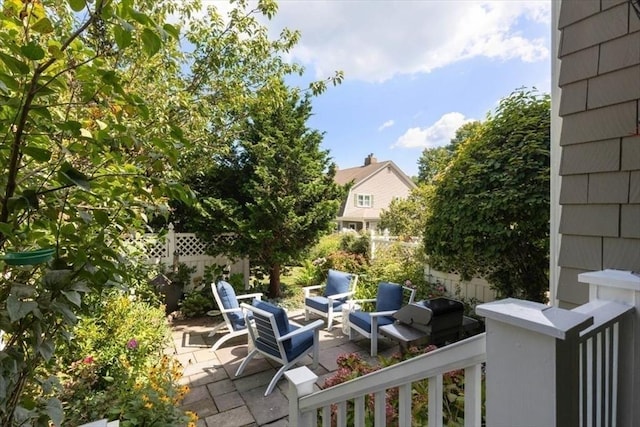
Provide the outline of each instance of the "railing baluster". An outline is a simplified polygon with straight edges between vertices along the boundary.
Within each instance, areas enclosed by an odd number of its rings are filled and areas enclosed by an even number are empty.
[[[590,340],[591,344],[590,350],[591,356],[590,365],[591,387],[590,386],[591,402],[591,410],[590,414],[589,425],[593,427],[597,427],[594,422],[597,420],[597,398],[598,400],[597,391],[597,336],[593,336]]]
[[[329,406],[324,406],[322,409],[322,423],[323,427],[331,427],[331,405],[327,405]]]
[[[347,423],[347,404],[346,400],[341,402],[337,403],[337,427],[345,427]]]
[[[410,382],[399,387],[399,403],[398,405],[399,423],[400,426],[411,426],[412,422],[412,385]]]
[[[386,427],[386,390],[382,390],[375,393],[374,402],[374,427]]]
[[[480,427],[482,422],[481,405],[481,381],[482,365],[478,364],[465,368],[464,383],[465,406],[464,423],[464,427]]]
[[[434,377],[430,377],[428,381],[429,392],[428,409],[428,427],[440,427],[443,423],[443,415],[442,411],[443,399],[443,375],[437,375]]]
[[[365,422],[365,396],[359,396],[354,399],[354,427],[363,427]]]
[[[611,426],[614,427],[617,425],[617,420],[616,416],[617,412],[618,371],[619,367],[618,363],[619,359],[619,330],[620,324],[616,323],[612,325],[612,338],[613,342],[612,349],[612,361],[613,369],[611,374],[612,384],[611,405],[612,421]]]
[[[606,364],[607,368],[606,369],[607,373],[605,378],[606,380],[606,399],[605,414],[606,416],[604,425],[608,426],[612,426],[612,400],[613,392],[612,387],[613,381],[612,377],[614,373],[613,356],[613,344],[612,328],[610,325],[605,332]]]

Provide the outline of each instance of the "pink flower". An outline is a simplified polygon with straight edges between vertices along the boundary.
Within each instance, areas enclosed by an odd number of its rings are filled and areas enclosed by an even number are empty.
[[[84,358],[83,361],[84,364],[91,364],[95,361],[94,360],[93,356],[88,356]]]
[[[127,343],[126,345],[127,349],[132,350],[137,348],[138,346],[138,342],[134,339],[130,339]]]

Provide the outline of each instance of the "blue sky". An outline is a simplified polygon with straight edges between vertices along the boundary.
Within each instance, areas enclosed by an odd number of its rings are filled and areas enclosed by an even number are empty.
[[[398,0],[280,0],[278,14],[267,24],[274,36],[284,27],[301,31],[301,40],[288,59],[305,65],[307,79],[322,79],[333,75],[335,70],[343,70],[345,78],[341,85],[332,87],[313,101],[314,114],[308,125],[325,133],[323,146],[340,168],[359,166],[368,154],[373,153],[379,161],[392,159],[408,176],[418,175],[417,160],[425,148],[446,145],[465,121],[482,119],[497,106],[499,100],[520,87],[536,88],[543,92],[550,92],[550,42],[551,0]]]

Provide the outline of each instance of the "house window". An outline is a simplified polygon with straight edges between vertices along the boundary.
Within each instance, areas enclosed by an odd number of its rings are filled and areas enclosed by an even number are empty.
[[[373,206],[373,196],[370,194],[357,194],[356,199],[356,206],[358,207],[369,208]]]

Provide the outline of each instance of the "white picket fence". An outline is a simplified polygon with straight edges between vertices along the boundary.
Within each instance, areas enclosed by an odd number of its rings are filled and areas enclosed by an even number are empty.
[[[169,267],[183,263],[189,267],[195,267],[195,271],[192,275],[192,283],[184,290],[190,290],[194,283],[199,283],[204,276],[205,268],[212,265],[226,266],[230,274],[242,273],[245,283],[245,287],[249,286],[250,273],[249,268],[249,259],[243,259],[236,262],[225,256],[211,256],[206,254],[207,244],[199,239],[195,233],[175,233],[173,224],[169,224],[167,234],[161,238],[151,234],[145,236],[146,239],[155,242],[148,246],[148,256],[149,263],[158,264],[162,263]]]
[[[474,298],[482,302],[490,302],[496,300],[496,294],[487,281],[481,278],[473,278],[468,281],[461,280],[460,276],[454,273],[448,273],[435,270],[429,265],[425,265],[424,269],[425,273],[425,278],[428,282],[441,284],[450,295],[459,295],[465,298]],[[370,230],[370,251],[372,259],[375,258],[377,251],[384,250],[394,244],[398,244],[411,249],[418,248],[421,244],[421,239],[417,237],[413,237],[408,240],[403,240],[393,236],[390,236],[388,232],[380,234],[376,234],[375,230]]]

